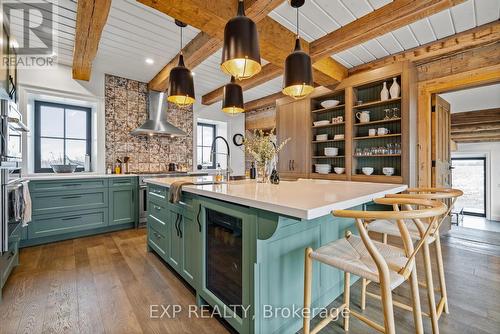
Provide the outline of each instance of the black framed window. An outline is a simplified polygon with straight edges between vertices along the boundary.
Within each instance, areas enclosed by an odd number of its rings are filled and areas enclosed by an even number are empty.
[[[52,172],[50,164],[76,164],[80,166],[76,170],[82,172],[86,154],[91,155],[91,108],[57,103],[39,101],[35,101],[35,151],[35,173]]]
[[[452,158],[452,187],[454,188],[461,189],[464,193],[464,195],[458,198],[455,204],[455,210],[459,211],[463,209],[464,214],[483,217],[486,217],[486,161],[486,157],[458,157],[456,158]]]
[[[214,169],[216,166],[216,159],[211,160],[211,146],[214,139],[216,135],[216,125],[212,124],[202,123],[197,123],[197,165],[201,165],[206,168],[210,169]]]

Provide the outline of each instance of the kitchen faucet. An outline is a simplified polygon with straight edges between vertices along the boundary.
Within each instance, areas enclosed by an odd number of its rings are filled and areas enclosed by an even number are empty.
[[[216,136],[213,141],[211,147],[211,153],[212,161],[215,161],[216,155],[217,154],[216,149],[216,143],[217,139],[222,139],[224,142],[226,146],[227,150],[226,159],[227,157],[226,170],[226,181],[227,183],[230,179],[231,170],[230,165],[230,150],[229,145],[227,141],[224,137],[220,136]],[[220,154],[224,154],[225,153],[218,153]]]

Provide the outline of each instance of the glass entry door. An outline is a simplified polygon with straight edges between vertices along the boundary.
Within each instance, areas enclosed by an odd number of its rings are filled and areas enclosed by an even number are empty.
[[[459,197],[455,205],[455,210],[459,211],[463,209],[463,214],[486,217],[486,158],[482,157],[476,158],[452,158],[452,187],[460,189],[464,192],[463,196]]]

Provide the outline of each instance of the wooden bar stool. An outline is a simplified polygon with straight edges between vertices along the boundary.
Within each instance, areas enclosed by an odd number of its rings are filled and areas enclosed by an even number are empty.
[[[418,283],[415,262],[415,256],[431,233],[434,233],[438,221],[437,217],[441,216],[447,209],[446,205],[441,202],[422,199],[390,198],[375,199],[376,203],[384,204],[393,206],[394,211],[368,211],[336,210],[332,212],[333,216],[354,218],[356,227],[360,236],[354,235],[347,231],[345,238],[333,241],[313,251],[312,248],[306,248],[305,253],[304,296],[304,312],[303,329],[305,334],[317,333],[340,314],[344,314],[344,330],[349,331],[349,315],[354,316],[373,328],[383,333],[395,334],[395,328],[392,295],[392,291],[408,279],[411,284],[413,310],[416,333],[423,333],[423,329],[418,290]],[[327,317],[322,320],[315,328],[310,329],[311,311],[312,267],[313,260],[332,266],[344,271],[344,302],[340,307],[330,310]],[[380,289],[384,320],[382,325],[350,309],[350,273],[380,284]],[[371,240],[364,222],[369,219],[387,219],[396,221],[405,249]],[[428,227],[420,242],[414,247],[404,219],[419,221],[422,225],[421,219],[429,219]],[[412,210],[412,205],[420,207],[416,210]]]
[[[434,334],[439,332],[438,325],[438,321],[443,311],[449,313],[448,303],[443,263],[441,245],[440,241],[439,228],[451,211],[458,197],[462,196],[463,192],[457,189],[445,188],[410,188],[403,194],[397,194],[387,195],[388,198],[414,198],[440,201],[449,204],[448,209],[439,217],[438,224],[436,231],[430,234],[426,242],[423,247],[424,263],[426,278],[426,283],[421,285],[427,288],[427,293],[429,301],[429,313],[423,312],[424,315],[430,317]],[[368,232],[376,232],[382,234],[383,243],[387,244],[387,235],[400,237],[399,228],[394,221],[383,219],[378,219],[371,222],[367,226]],[[439,292],[441,297],[436,307],[429,246],[433,242],[435,246],[437,271],[438,271],[440,287]],[[425,233],[427,226],[414,222],[409,221],[405,223],[412,239],[414,240],[420,240]],[[365,291],[370,281],[363,278],[361,297],[361,308],[365,309],[367,295],[371,297],[380,298],[378,295]],[[399,307],[411,311],[411,306],[399,303],[394,303]]]

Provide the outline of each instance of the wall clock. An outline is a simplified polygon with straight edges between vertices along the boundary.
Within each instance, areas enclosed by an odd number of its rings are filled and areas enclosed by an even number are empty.
[[[243,144],[243,140],[244,138],[242,134],[238,133],[233,136],[233,142],[235,146],[242,146]]]

